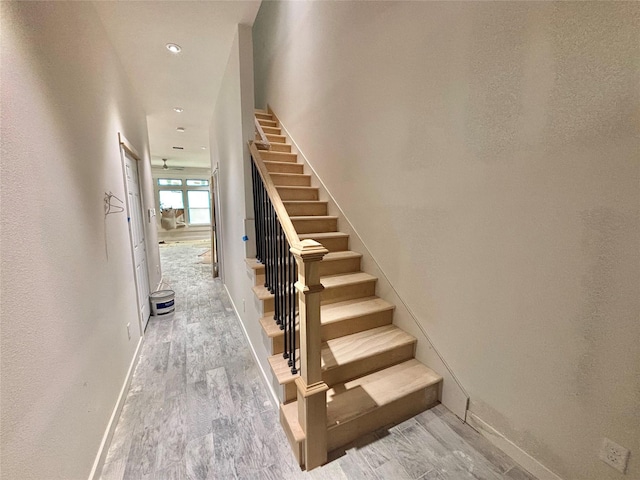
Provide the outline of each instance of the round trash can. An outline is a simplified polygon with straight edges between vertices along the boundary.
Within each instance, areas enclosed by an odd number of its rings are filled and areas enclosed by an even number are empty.
[[[160,316],[169,314],[175,312],[175,292],[172,290],[160,290],[150,294],[151,311],[153,316]]]

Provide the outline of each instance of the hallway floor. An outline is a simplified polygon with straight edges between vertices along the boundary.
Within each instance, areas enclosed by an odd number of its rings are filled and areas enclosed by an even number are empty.
[[[536,480],[508,457],[443,407],[439,406],[398,425],[364,438],[357,444],[332,455],[333,461],[308,473],[300,471],[279,424],[277,407],[273,402],[222,283],[211,278],[211,265],[201,255],[208,250],[208,242],[187,242],[161,245],[160,250],[165,282],[176,292],[176,313],[169,318],[150,318],[137,367],[103,469],[102,480],[239,479],[266,480],[295,479],[375,479],[396,480],[411,479],[434,480],[493,479]]]

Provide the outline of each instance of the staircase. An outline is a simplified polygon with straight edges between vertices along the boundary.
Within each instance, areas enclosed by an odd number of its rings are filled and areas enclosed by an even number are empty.
[[[320,364],[322,380],[329,388],[326,392],[326,450],[330,451],[346,445],[359,437],[382,427],[403,421],[437,404],[439,399],[442,377],[415,359],[416,338],[393,325],[394,305],[376,296],[377,278],[361,270],[362,254],[349,250],[349,235],[338,231],[338,217],[329,215],[327,201],[320,201],[319,188],[311,185],[311,176],[304,173],[304,165],[298,162],[279,126],[279,121],[273,113],[258,110],[255,114],[258,127],[256,142],[264,141],[267,150],[259,150],[259,155],[280,197],[300,240],[310,239],[320,243],[328,251],[319,263],[320,282],[324,288],[320,293]],[[295,386],[299,373],[293,374],[283,355],[284,343],[283,332],[274,320],[274,295],[265,288],[265,267],[254,259],[247,259],[247,265],[253,270],[255,279],[254,294],[262,303],[263,316],[260,320],[264,334],[270,343],[272,355],[269,360],[274,377],[282,388],[281,422],[298,461],[303,468],[306,462],[304,445],[307,439],[299,413],[304,410],[299,403],[299,389]],[[296,344],[300,345],[300,333],[296,329]],[[306,464],[308,469],[318,466]]]

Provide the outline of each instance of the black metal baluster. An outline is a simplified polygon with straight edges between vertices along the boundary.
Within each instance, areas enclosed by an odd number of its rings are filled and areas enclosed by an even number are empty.
[[[292,374],[296,374],[298,371],[296,367],[296,356],[295,352],[296,348],[296,336],[295,319],[296,315],[297,295],[294,284],[297,279],[297,266],[295,260],[292,262],[293,270],[293,274],[294,282],[292,282],[292,292],[295,296],[293,304],[292,318],[291,339],[290,346],[292,361],[291,370]]]

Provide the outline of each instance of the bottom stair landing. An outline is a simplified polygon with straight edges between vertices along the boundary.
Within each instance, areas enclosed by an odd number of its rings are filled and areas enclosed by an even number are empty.
[[[415,359],[407,361],[350,381],[333,385],[327,392],[327,450],[331,451],[346,445],[360,437],[368,433],[386,426],[404,421],[438,404],[439,393],[442,377]],[[298,402],[295,401],[281,405],[280,416],[281,422],[299,464],[304,467],[304,449],[305,435],[298,421]]]

